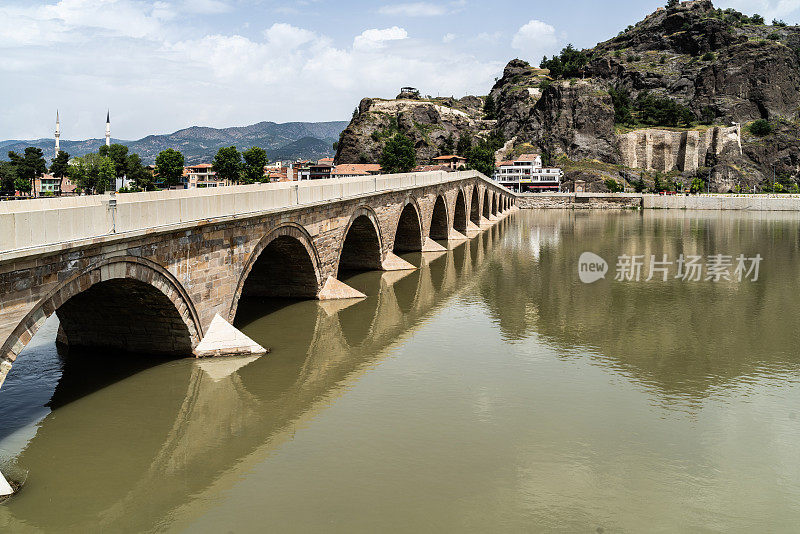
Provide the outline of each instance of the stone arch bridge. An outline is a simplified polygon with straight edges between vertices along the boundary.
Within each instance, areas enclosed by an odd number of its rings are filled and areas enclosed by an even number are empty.
[[[415,269],[396,254],[411,251],[434,252],[475,236],[515,208],[515,195],[478,172],[418,173],[295,183],[262,184],[218,189],[173,191],[0,203],[0,386],[22,350],[47,318],[55,313],[60,321],[58,341],[69,346],[180,356],[204,356],[252,352],[252,346],[231,347],[231,340],[210,340],[209,330],[222,320],[232,323],[242,296],[329,299],[364,297],[338,279],[347,271]],[[234,340],[238,332],[226,324],[223,331]]]

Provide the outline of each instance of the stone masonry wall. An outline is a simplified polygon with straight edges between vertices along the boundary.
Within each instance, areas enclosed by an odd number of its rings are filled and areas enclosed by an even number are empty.
[[[621,159],[620,163],[626,167],[665,172],[675,170],[695,172],[699,167],[705,166],[706,159],[709,154],[719,154],[726,150],[731,149],[741,153],[741,127],[738,125],[730,127],[714,127],[703,130],[675,131],[656,129],[645,129],[617,135],[617,145]]]
[[[521,209],[600,209],[604,210],[619,209],[634,209],[642,206],[642,196],[634,194],[617,195],[607,194],[596,194],[576,195],[572,193],[562,193],[553,195],[541,194],[523,194],[518,196],[516,205]]]

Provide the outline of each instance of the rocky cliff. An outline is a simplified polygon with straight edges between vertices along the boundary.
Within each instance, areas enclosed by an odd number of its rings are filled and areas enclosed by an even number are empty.
[[[377,162],[384,144],[388,138],[398,132],[402,132],[411,139],[416,149],[418,161],[424,163],[441,154],[445,145],[450,142],[457,142],[458,138],[466,132],[477,136],[491,131],[494,126],[493,121],[484,121],[482,112],[483,100],[472,95],[461,99],[447,98],[425,99],[421,98],[388,100],[366,98],[362,100],[350,123],[342,133],[338,144],[336,158],[337,163],[356,163]]]
[[[710,0],[694,0],[668,9],[662,8],[592,49],[579,51],[586,62],[578,72],[562,77],[518,59],[510,61],[490,92],[495,105],[495,120],[485,120],[481,109],[484,98],[382,101],[365,99],[341,138],[337,160],[347,162],[377,159],[387,134],[398,129],[413,138],[421,164],[444,151],[451,133],[456,139],[465,132],[480,136],[496,129],[508,141],[500,157],[525,148],[540,151],[567,169],[569,179],[577,176],[595,183],[589,187],[600,191],[603,179],[629,177],[653,182],[653,173],[671,173],[675,181],[691,181],[693,176],[710,177],[712,188],[725,192],[735,186],[750,187],[772,178],[772,173],[796,180],[800,170],[800,27],[767,24],[733,10],[717,10]],[[666,129],[652,122],[620,122],[618,96],[622,92],[634,103],[641,94],[671,101],[692,123]],[[764,118],[773,126],[771,134],[758,136],[750,133],[751,123]]]

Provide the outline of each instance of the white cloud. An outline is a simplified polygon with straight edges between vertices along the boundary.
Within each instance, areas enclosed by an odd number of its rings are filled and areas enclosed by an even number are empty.
[[[384,29],[372,29],[366,30],[354,39],[353,44],[353,48],[359,50],[376,50],[384,47],[387,41],[402,40],[406,39],[408,35],[405,29],[395,26]]]
[[[452,33],[446,33],[442,38],[442,42],[444,43],[448,43],[452,42],[457,38],[456,34]]]
[[[446,7],[441,5],[425,2],[415,2],[411,3],[392,4],[383,6],[379,9],[379,13],[383,15],[394,16],[419,17],[440,16],[446,14],[448,11]]]
[[[534,19],[522,26],[513,37],[511,44],[514,49],[518,50],[529,58],[541,55],[555,45],[558,41],[554,27],[541,21]]]
[[[782,19],[794,14],[794,21],[800,16],[800,0],[728,0],[719,3],[719,7],[725,8],[731,7],[748,14],[759,13],[766,19],[767,23],[771,22],[773,18]]]
[[[502,68],[502,62],[483,60],[467,52],[466,39],[457,46],[440,42],[439,38],[413,39],[401,26],[368,29],[342,44],[323,34],[285,23],[273,23],[257,37],[222,31],[208,36],[194,25],[185,27],[183,2],[131,0],[63,0],[45,7],[0,8],[0,71],[5,94],[14,95],[15,105],[0,109],[0,128],[8,138],[30,138],[50,135],[53,109],[60,108],[65,139],[77,139],[102,136],[106,106],[111,108],[115,138],[134,139],[152,133],[164,133],[195,124],[221,127],[256,123],[261,120],[343,120],[363,96],[393,97],[401,86],[414,85],[426,93],[447,95],[482,94]],[[42,72],[47,72],[48,83],[41,84]]]
[[[206,14],[216,14],[228,12],[232,9],[228,4],[220,0],[183,0],[183,10],[191,13]]]
[[[277,47],[288,49],[294,49],[312,41],[316,38],[316,34],[311,31],[284,23],[276,23],[268,29],[264,31],[264,35],[267,39],[269,43]]]

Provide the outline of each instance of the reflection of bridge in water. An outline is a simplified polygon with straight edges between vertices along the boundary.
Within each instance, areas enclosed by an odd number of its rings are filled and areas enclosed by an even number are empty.
[[[279,444],[291,439],[298,424],[313,417],[366,369],[387,356],[387,349],[417,329],[454,295],[479,278],[506,223],[502,221],[477,237],[446,252],[421,253],[419,270],[361,274],[351,282],[363,286],[371,296],[361,301],[299,302],[279,309],[266,318],[284,324],[293,320],[292,336],[308,332],[307,349],[301,359],[278,351],[265,358],[182,360],[170,362],[63,405],[42,421],[37,434],[17,459],[19,469],[31,469],[30,486],[37,484],[37,473],[47,471],[48,509],[43,511],[37,498],[26,501],[24,492],[14,499],[8,525],[29,524],[47,530],[147,530],[154,525],[177,526],[197,515],[197,510],[237,482],[242,471],[263,461]],[[82,372],[69,373],[69,362],[54,397],[70,397],[67,391],[85,378]],[[131,399],[129,409],[138,415],[119,414],[118,403],[105,403],[104,398],[118,395]],[[147,421],[147,428],[126,428],[123,421]],[[83,489],[74,482],[91,479],[95,487]],[[130,456],[119,462],[120,450]],[[243,325],[246,333],[257,324]],[[277,347],[282,345],[282,339],[273,339]]]

